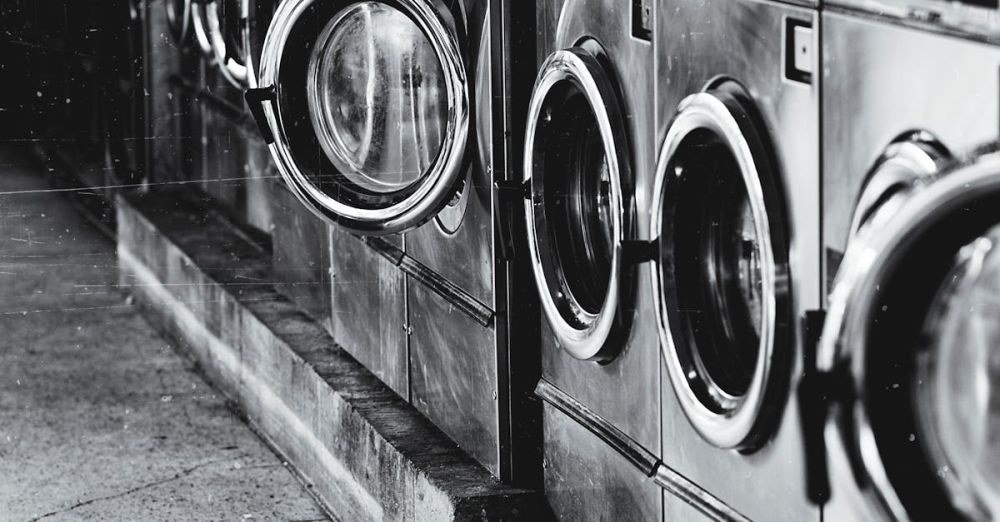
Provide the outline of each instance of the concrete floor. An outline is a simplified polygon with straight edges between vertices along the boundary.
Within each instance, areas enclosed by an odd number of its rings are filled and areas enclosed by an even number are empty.
[[[23,157],[0,149],[0,478],[0,520],[327,520],[320,508],[279,459],[227,408],[225,399],[193,372],[191,362],[177,355],[167,341],[157,335],[118,289],[115,245],[84,222],[69,205],[65,195],[43,191],[48,186],[44,176]]]

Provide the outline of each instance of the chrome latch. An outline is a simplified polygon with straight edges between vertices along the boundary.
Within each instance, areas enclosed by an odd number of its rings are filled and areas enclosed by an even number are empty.
[[[811,83],[811,78],[815,68],[815,59],[813,30],[810,22],[788,18],[786,22],[785,47],[785,75],[788,79],[805,83]]]

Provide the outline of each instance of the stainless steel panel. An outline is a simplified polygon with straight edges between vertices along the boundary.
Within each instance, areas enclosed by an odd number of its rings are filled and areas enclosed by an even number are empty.
[[[961,0],[957,1],[941,0],[825,0],[825,5],[833,9],[845,11],[854,11],[860,15],[894,20],[895,23],[942,33],[959,34],[994,43],[1000,43],[1000,18],[995,7],[990,7],[977,0]]]
[[[803,311],[820,307],[820,240],[817,233],[820,227],[819,128],[819,89],[814,75],[812,84],[787,79],[784,71],[786,18],[806,22],[817,28],[818,20],[814,11],[770,2],[734,1],[693,4],[682,0],[659,0],[656,6],[656,77],[657,131],[661,141],[679,102],[689,94],[700,91],[710,80],[723,74],[743,83],[755,101],[774,145],[780,186],[784,187],[790,244],[789,264],[792,278],[793,324],[797,326]],[[777,432],[766,446],[749,455],[721,450],[709,444],[695,432],[681,410],[664,369],[662,392],[663,424],[662,461],[747,517],[762,520],[816,520],[820,511],[806,500],[804,454],[795,395],[788,396],[781,412]],[[792,388],[801,372],[802,336],[795,332],[791,367],[784,384]]]
[[[508,448],[501,448],[499,408],[500,395],[506,391],[500,389],[498,379],[497,340],[495,329],[481,326],[442,298],[408,277],[407,289],[409,304],[411,403],[496,476],[500,476],[500,452]]]
[[[662,499],[660,487],[602,440],[553,407],[546,404],[543,411],[544,438],[545,486],[546,496],[557,519],[577,521],[590,520],[661,520]]]
[[[226,207],[239,220],[244,214],[242,167],[245,143],[235,129],[232,120],[224,114],[205,96],[198,96],[198,110],[200,114],[201,160],[201,177],[204,189]],[[225,92],[226,87],[220,84],[225,81],[210,66],[204,65],[202,77],[203,89],[209,93]]]
[[[827,285],[832,279],[845,247],[853,211],[867,173],[883,150],[894,138],[907,131],[917,129],[929,131],[952,151],[961,151],[997,138],[1000,124],[1000,48],[976,42],[840,14],[828,13],[823,16],[823,105],[828,115],[824,120],[823,137],[824,158],[823,165],[824,250],[827,263],[825,270]]]
[[[334,340],[403,398],[409,398],[409,367],[406,330],[406,313],[405,276],[394,264],[368,247],[358,238],[335,226],[328,226],[329,242],[329,266],[332,282],[331,328]],[[399,246],[403,243],[399,236],[388,238]],[[311,219],[319,220],[310,214]]]
[[[274,223],[273,210],[271,203],[272,191],[280,181],[277,168],[272,161],[267,146],[257,136],[247,136],[246,141],[246,155],[244,167],[246,191],[246,223],[263,231],[270,232]]]
[[[663,521],[693,521],[710,520],[707,516],[688,503],[667,491],[663,491]],[[835,520],[843,520],[841,519],[832,519]]]
[[[145,74],[146,89],[149,94],[148,111],[149,140],[148,144],[150,160],[148,169],[151,181],[160,182],[186,179],[185,170],[190,167],[185,164],[185,157],[190,149],[190,107],[183,105],[187,97],[169,81],[172,76],[182,74],[182,51],[172,37],[169,29],[163,0],[153,0],[146,5],[148,47]]]
[[[489,0],[475,0],[464,3],[465,30],[469,36],[464,44],[468,63],[468,78],[473,91],[470,101],[473,105],[470,142],[466,148],[466,194],[456,194],[455,202],[429,222],[409,233],[408,254],[464,290],[490,308],[495,308],[493,232],[492,93],[489,5]]]
[[[537,14],[539,64],[550,52],[573,46],[583,37],[591,36],[601,44],[607,55],[614,83],[620,88],[635,177],[637,208],[646,208],[651,187],[653,164],[655,157],[653,95],[652,67],[653,53],[651,42],[632,37],[631,3],[617,0],[584,0],[571,2],[556,1],[539,3]],[[648,285],[639,284],[635,313],[629,339],[618,358],[606,365],[580,361],[563,352],[556,344],[547,324],[543,324],[542,343],[542,372],[548,380],[645,447],[655,450],[659,445],[659,372],[660,356],[654,318],[647,303],[651,303]],[[646,225],[640,218],[639,238],[649,237]],[[641,267],[637,275],[639,281],[648,281],[647,267]],[[574,436],[575,432],[566,431],[565,436]]]
[[[514,469],[517,458],[512,447],[512,415],[527,415],[519,409],[512,411],[511,400],[519,404],[521,398],[511,396],[525,390],[511,391],[508,381],[508,364],[505,303],[497,302],[507,294],[496,286],[506,284],[504,265],[497,262],[494,245],[493,156],[494,130],[493,121],[493,70],[500,67],[492,62],[491,1],[472,0],[453,3],[452,12],[461,19],[467,39],[463,44],[466,55],[473,108],[471,126],[465,161],[465,183],[451,204],[429,222],[407,234],[405,268],[433,272],[434,278],[407,277],[410,340],[411,401],[431,420],[495,475],[505,480],[529,480],[532,472]],[[473,300],[487,321],[478,321],[462,311],[470,305],[446,299],[429,284],[441,277]]]
[[[471,167],[467,175],[468,191],[464,201],[459,201],[458,205],[465,205],[464,214],[456,219],[461,223],[451,234],[440,224],[441,217],[437,217],[407,234],[407,254],[458,286],[484,305],[495,309],[492,207],[492,181],[489,174]],[[457,205],[455,209],[446,208],[443,214],[463,212]]]
[[[331,313],[330,257],[328,226],[299,204],[298,200],[283,186],[275,186],[272,195],[274,225],[272,246],[275,287],[291,299],[304,311],[329,329]]]

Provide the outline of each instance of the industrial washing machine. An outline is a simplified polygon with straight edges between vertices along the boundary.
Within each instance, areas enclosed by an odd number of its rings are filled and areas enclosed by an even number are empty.
[[[541,341],[542,377],[535,392],[543,401],[544,481],[546,496],[558,519],[660,519],[661,489],[649,476],[655,473],[660,445],[659,354],[647,285],[641,284],[643,248],[638,240],[646,231],[638,210],[646,201],[654,156],[653,53],[650,11],[632,3],[613,0],[591,1],[555,1],[537,1],[537,74],[528,110],[523,157],[523,201],[531,261],[544,320]]]
[[[240,149],[242,163],[239,171],[227,173],[227,177],[243,177],[238,183],[242,186],[242,200],[246,221],[262,230],[277,228],[279,217],[272,217],[273,207],[271,190],[279,175],[270,157],[267,144],[262,141],[256,129],[246,129],[247,115],[243,98],[243,89],[257,86],[257,69],[267,31],[277,5],[277,0],[206,0],[193,10],[199,18],[201,27],[212,51],[211,55],[218,72],[227,81],[223,94],[238,112],[236,118],[236,127],[242,130],[238,135],[239,141],[231,144]],[[292,258],[284,257],[281,261],[286,264],[292,262]]]
[[[144,65],[143,34],[144,14],[140,4],[133,0],[118,0],[103,6],[104,14],[109,29],[100,34],[99,72],[103,84],[101,100],[102,108],[106,166],[102,190],[108,198],[112,198],[116,186],[138,184],[146,179],[146,162],[145,151],[146,121],[145,100],[143,95]]]
[[[996,346],[1000,333],[998,232],[1000,223],[1000,159],[995,142],[1000,131],[1000,51],[994,5],[929,2],[887,2],[874,16],[867,3],[851,3],[828,9],[823,16],[824,123],[823,128],[823,236],[827,273],[831,278],[827,315],[809,388],[816,414],[809,422],[813,476],[820,501],[830,496],[823,513],[828,520],[985,520],[1000,518],[999,367]]]
[[[149,135],[156,138],[149,141],[149,176],[156,182],[188,181],[192,179],[196,151],[200,138],[195,131],[193,116],[192,96],[181,85],[197,81],[197,66],[200,56],[192,46],[191,0],[151,0],[145,2],[146,26],[146,57],[148,66],[144,72],[149,124]]]
[[[493,142],[505,143],[503,125],[494,125],[494,77],[491,12],[501,4],[481,0],[440,3],[421,0],[343,1],[284,0],[278,8],[265,43],[258,87],[247,92],[247,98],[285,181],[306,208],[329,223],[332,289],[331,328],[335,339],[499,478],[514,481],[519,470],[511,402],[518,400],[512,382],[512,341],[508,328],[508,263],[499,255],[495,229],[494,178],[503,176]]]
[[[196,77],[182,82],[192,101],[192,116],[194,135],[199,139],[195,146],[193,178],[202,180],[202,188],[216,200],[234,220],[266,231],[270,229],[270,204],[267,197],[258,194],[253,198],[251,192],[264,193],[262,176],[266,175],[267,164],[260,161],[263,157],[262,145],[255,146],[253,140],[259,141],[259,136],[245,107],[243,96],[247,71],[238,65],[247,62],[245,46],[228,46],[228,38],[222,34],[221,17],[229,10],[239,12],[242,6],[220,7],[221,0],[208,0],[189,2],[190,28],[196,48],[202,57],[196,64]],[[231,34],[242,40],[247,37],[247,22],[241,23],[237,21]],[[184,8],[173,7],[173,12],[184,12]],[[221,61],[216,54],[222,55],[225,59]]]
[[[694,505],[684,497],[693,492],[668,487],[664,497],[665,519],[678,520],[700,517],[796,521],[819,520],[820,510],[807,499],[804,437],[795,392],[808,350],[802,317],[821,306],[820,227],[820,95],[817,63],[818,34],[816,10],[781,3],[750,0],[697,3],[661,0],[656,4],[656,115],[660,145],[648,215],[653,260],[650,277],[662,352],[662,461],[665,466],[694,484],[693,494],[712,496],[714,502]]]

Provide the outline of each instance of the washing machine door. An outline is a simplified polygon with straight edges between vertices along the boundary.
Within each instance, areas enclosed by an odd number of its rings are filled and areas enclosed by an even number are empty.
[[[831,465],[848,461],[844,480],[853,481],[866,496],[868,512],[899,520],[997,519],[1000,515],[1000,301],[1000,147],[989,146],[931,176],[925,176],[895,204],[877,209],[858,230],[848,246],[835,283],[817,356],[818,370],[831,377],[829,395],[834,402],[826,433]]]
[[[211,34],[208,26],[207,7],[213,0],[192,0],[189,5],[190,9],[191,28],[194,35],[197,46],[203,56],[214,63],[214,50],[212,44]]]
[[[208,34],[215,61],[219,66],[224,77],[232,84],[236,86],[257,87],[257,71],[264,41],[275,6],[273,0],[207,0],[204,11]]]
[[[790,335],[790,308],[786,214],[773,152],[766,129],[748,93],[735,81],[723,81],[682,100],[668,130],[658,160],[650,218],[651,235],[658,245],[651,277],[664,360],[680,405],[694,428],[708,441],[721,448],[754,449],[770,435],[774,414],[784,401],[778,396],[788,384],[787,368],[794,341]]]
[[[315,213],[356,233],[371,235],[397,233],[422,224],[447,205],[460,190],[469,125],[469,93],[465,63],[450,14],[439,10],[438,4],[422,0],[389,0],[348,3],[307,0],[284,0],[276,10],[264,47],[260,67],[260,88],[247,91],[247,99],[286,182],[303,203]]]
[[[602,50],[591,40],[580,46],[555,52],[545,60],[538,74],[529,106],[524,155],[524,180],[531,193],[526,209],[529,251],[544,315],[558,344],[575,358],[605,362],[612,359],[625,343],[630,315],[634,270],[624,258],[628,243],[632,240],[635,210],[631,167],[632,163],[622,109]]]
[[[250,71],[248,66],[249,24],[253,0],[205,0],[203,9],[205,28],[215,61],[224,78],[233,85],[238,87],[249,86]]]
[[[891,214],[898,205],[913,191],[918,189],[940,172],[945,165],[953,159],[950,151],[931,132],[920,130],[903,133],[894,139],[883,151],[866,177],[862,191],[854,210],[849,231],[849,241],[878,213]]]
[[[192,0],[165,0],[164,3],[168,28],[171,35],[175,42],[179,43],[183,43],[186,39],[190,30],[191,22],[191,6]]]

